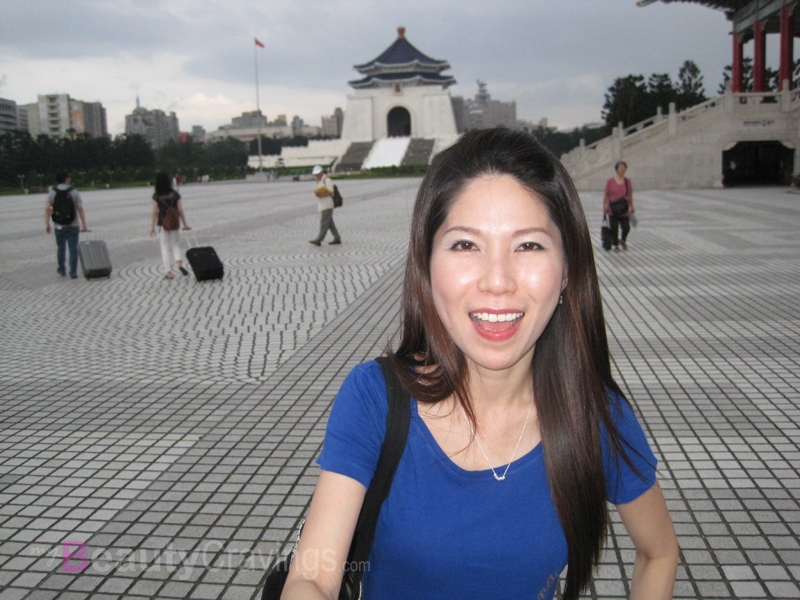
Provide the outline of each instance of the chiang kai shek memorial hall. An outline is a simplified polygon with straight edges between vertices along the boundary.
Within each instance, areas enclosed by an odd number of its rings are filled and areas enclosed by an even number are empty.
[[[422,53],[405,38],[405,28],[399,26],[397,39],[377,58],[354,67],[363,77],[349,82],[355,92],[348,94],[341,140],[310,141],[308,147],[284,148],[280,157],[285,166],[328,165],[338,172],[359,170],[377,167],[407,165],[427,165],[436,153],[452,144],[458,137],[453,101],[447,88],[456,82],[455,78],[441,73],[451,67],[446,60],[436,60]],[[265,157],[265,167],[272,168],[278,157]]]
[[[800,93],[793,84],[793,40],[798,34],[797,0],[684,0],[723,12],[732,24],[732,78],[724,94],[679,112],[672,106],[635,125],[615,127],[611,135],[593,144],[582,144],[560,158],[581,190],[602,190],[618,159],[626,161],[639,189],[709,188],[746,183],[787,184],[800,170]],[[272,168],[278,158],[285,166],[326,165],[339,172],[386,166],[428,164],[433,156],[456,140],[460,132],[448,87],[455,83],[454,77],[442,73],[450,67],[448,61],[433,59],[419,51],[405,37],[405,28],[399,27],[397,40],[375,59],[354,67],[363,77],[349,82],[354,91],[348,96],[341,140],[311,141],[306,148],[284,148],[281,157],[269,157],[265,167]],[[766,47],[768,35],[779,35],[781,90],[766,90]],[[752,89],[745,89],[744,48],[752,42],[753,63]],[[660,0],[641,0],[638,4],[642,8]]]

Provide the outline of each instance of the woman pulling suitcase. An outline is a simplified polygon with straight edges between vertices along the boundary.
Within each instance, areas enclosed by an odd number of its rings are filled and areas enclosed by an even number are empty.
[[[188,271],[183,267],[179,242],[179,229],[182,221],[184,230],[190,230],[183,211],[180,196],[172,187],[169,175],[160,171],[156,176],[152,218],[149,235],[154,237],[156,225],[160,226],[160,242],[163,266],[166,272],[165,279],[174,279],[172,266],[174,263],[183,275],[189,275]]]

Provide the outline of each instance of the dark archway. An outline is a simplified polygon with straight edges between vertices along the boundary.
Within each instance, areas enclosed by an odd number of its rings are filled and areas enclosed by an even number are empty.
[[[791,182],[794,160],[794,150],[786,147],[780,141],[750,141],[739,142],[731,149],[723,152],[723,183],[725,187],[741,185],[787,185]]]
[[[411,117],[409,112],[407,109],[398,106],[391,109],[388,114],[387,121],[388,137],[411,137]]]

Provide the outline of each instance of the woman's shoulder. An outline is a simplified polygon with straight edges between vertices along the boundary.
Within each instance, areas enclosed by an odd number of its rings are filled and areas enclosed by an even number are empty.
[[[367,402],[375,404],[382,400],[381,404],[385,405],[385,382],[381,368],[377,361],[373,359],[355,366],[347,376],[340,390],[339,395],[353,395],[358,397],[361,402]]]

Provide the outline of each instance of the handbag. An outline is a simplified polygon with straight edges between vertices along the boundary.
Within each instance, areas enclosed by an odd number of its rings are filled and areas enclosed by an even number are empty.
[[[382,504],[388,496],[394,475],[403,453],[406,444],[410,422],[410,397],[404,390],[391,367],[388,358],[380,357],[375,360],[380,366],[386,382],[388,409],[386,420],[386,435],[382,444],[375,473],[367,491],[359,515],[348,555],[347,562],[351,567],[345,570],[338,600],[359,600],[362,595],[362,579],[365,568],[369,570],[368,560]],[[279,600],[289,572],[300,534],[298,533],[294,548],[288,556],[275,564],[269,571],[262,594],[262,600]]]
[[[340,193],[337,186],[334,184],[333,191],[333,195],[332,193],[334,208],[338,208],[342,206],[343,202],[343,198]]]
[[[627,199],[628,191],[628,181],[625,177],[625,184],[626,192],[625,196],[619,198],[615,200],[610,203],[610,207],[612,214],[616,217],[620,217],[626,214],[629,210],[629,204]]]
[[[609,224],[608,216],[604,214],[603,223],[601,229],[601,240],[603,249],[607,251],[611,250],[612,244],[612,235],[611,230]]]

